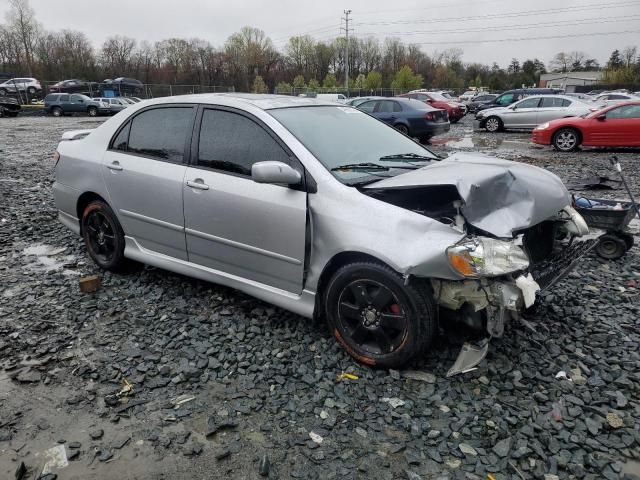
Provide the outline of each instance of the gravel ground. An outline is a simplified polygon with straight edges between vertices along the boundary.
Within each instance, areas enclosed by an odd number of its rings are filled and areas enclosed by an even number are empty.
[[[32,117],[0,120],[0,369],[0,478],[11,478],[24,461],[27,478],[37,478],[46,464],[62,479],[116,478],[127,479],[260,478],[260,472],[271,478],[480,479],[597,479],[640,478],[639,326],[640,259],[635,248],[620,260],[607,262],[591,256],[544,298],[535,313],[507,327],[504,338],[493,341],[487,358],[475,372],[447,380],[444,375],[459,349],[459,340],[439,338],[432,350],[405,371],[372,370],[354,362],[339,348],[323,327],[229,289],[144,266],[119,276],[97,271],[86,255],[81,240],[58,224],[51,194],[52,154],[62,131],[97,126],[100,119]],[[560,154],[530,145],[526,134],[473,133],[470,117],[436,140],[433,149],[441,154],[468,149],[546,167],[567,181],[593,174],[610,174],[607,150]],[[617,152],[633,189],[640,198],[640,152]],[[99,273],[103,286],[94,294],[79,293],[78,278]],[[586,193],[625,199],[623,190]],[[357,377],[339,377],[345,371]]]

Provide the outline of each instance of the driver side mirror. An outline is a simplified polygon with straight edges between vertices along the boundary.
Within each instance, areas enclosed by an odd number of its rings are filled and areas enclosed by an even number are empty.
[[[509,106],[508,108],[512,110],[516,110],[517,109],[517,105],[514,104],[514,105]]]
[[[252,164],[251,172],[251,176],[254,181],[258,183],[297,185],[301,183],[302,177],[300,173],[285,163],[277,161],[263,161]]]
[[[604,113],[600,114],[596,117],[597,120],[602,121],[606,120],[606,114]]]

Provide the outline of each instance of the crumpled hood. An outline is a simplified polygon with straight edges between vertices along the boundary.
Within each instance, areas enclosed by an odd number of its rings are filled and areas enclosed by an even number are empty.
[[[404,189],[416,187],[441,186],[454,186],[464,202],[462,212],[466,220],[474,226],[498,237],[507,238],[512,237],[513,232],[535,225],[555,215],[566,206],[570,205],[570,196],[562,181],[553,173],[537,167],[478,154],[457,153],[441,161],[432,163],[425,167],[367,185],[366,189]]]

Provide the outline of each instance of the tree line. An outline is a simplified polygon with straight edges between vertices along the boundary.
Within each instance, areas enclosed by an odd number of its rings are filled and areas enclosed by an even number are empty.
[[[47,81],[75,78],[94,80],[124,76],[136,78],[147,84],[219,85],[232,86],[239,91],[267,92],[276,90],[332,88],[344,85],[346,65],[346,37],[321,42],[307,35],[290,37],[283,49],[277,49],[271,39],[260,29],[248,26],[231,35],[221,47],[202,39],[170,38],[153,43],[124,36],[114,36],[106,39],[99,48],[95,48],[84,33],[76,30],[47,31],[42,28],[27,0],[9,0],[10,8],[4,24],[0,24],[0,71],[35,77]],[[497,64],[463,63],[461,49],[453,48],[427,55],[418,45],[405,43],[396,38],[387,38],[381,41],[374,37],[349,39],[349,58],[350,87],[370,90],[389,88],[403,90],[425,86],[433,88],[464,89],[470,86],[485,87],[495,90],[536,85],[541,74],[548,72],[545,63],[537,58],[520,60],[514,58],[505,69]],[[614,50],[605,68],[605,79],[614,83],[640,83],[640,62],[636,47],[628,47],[623,50]],[[561,51],[549,63],[549,70],[561,72],[602,69],[597,61],[581,51],[566,53]]]

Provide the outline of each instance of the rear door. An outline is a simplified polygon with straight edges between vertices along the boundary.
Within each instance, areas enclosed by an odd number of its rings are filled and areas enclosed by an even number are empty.
[[[380,100],[377,104],[374,111],[375,117],[391,125],[392,125],[397,121],[398,115],[402,110],[398,103],[390,100]]]
[[[569,100],[554,96],[550,96],[548,97],[543,97],[541,101],[537,116],[537,124],[541,124],[550,121],[564,117],[567,113],[567,108],[573,103]]]
[[[500,115],[506,128],[528,129],[532,129],[536,126],[536,122],[538,111],[538,106],[540,102],[540,97],[530,97],[518,102],[507,108],[505,112],[501,113]]]
[[[126,235],[135,239],[143,248],[183,260],[187,260],[184,226],[183,201],[183,185],[196,107],[192,105],[176,105],[151,107],[135,114],[115,135],[103,159],[103,176],[109,193],[111,205],[117,214]]]
[[[187,170],[184,185],[184,216],[189,261],[234,276],[298,294],[302,292],[306,239],[307,193],[301,189],[284,185],[258,184],[251,179],[251,166],[257,162],[270,160],[288,163],[303,173],[302,167],[272,131],[256,118],[242,111],[221,107],[202,107],[193,143],[192,164]]]

